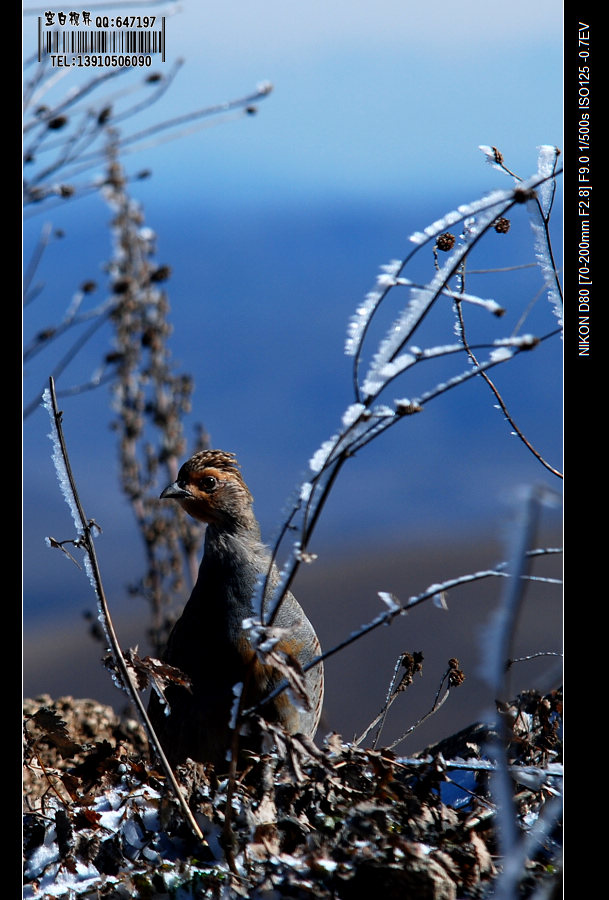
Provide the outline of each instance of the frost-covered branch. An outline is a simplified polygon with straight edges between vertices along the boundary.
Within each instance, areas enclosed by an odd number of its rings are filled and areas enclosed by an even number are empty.
[[[266,624],[272,624],[282,599],[291,586],[301,562],[307,558],[307,550],[314,528],[339,472],[348,459],[381,434],[408,416],[419,412],[432,401],[471,380],[481,373],[506,362],[519,353],[531,350],[540,341],[527,334],[523,337],[498,341],[487,360],[435,386],[414,399],[401,398],[394,401],[394,406],[378,405],[370,409],[364,404],[354,404],[347,409],[343,417],[343,429],[323,444],[310,460],[311,478],[301,486],[300,492],[283,526],[274,550],[275,555],[283,537],[297,528],[300,535],[294,544],[291,556],[283,567],[282,576],[267,614]],[[463,347],[449,347],[442,350],[442,355],[465,351]],[[387,382],[393,380],[399,373],[392,371],[386,375]],[[420,353],[419,361],[435,355]],[[558,332],[551,332],[544,340],[553,336]],[[266,581],[261,590],[267,590]],[[300,525],[295,524],[300,515]]]
[[[503,307],[492,298],[479,298],[463,291],[461,276],[464,266],[483,237],[493,231],[504,232],[507,212],[532,203],[539,203],[549,225],[553,184],[558,174],[555,165],[549,166],[547,148],[541,148],[538,172],[526,180],[519,179],[515,187],[508,190],[495,190],[481,198],[462,205],[409,238],[415,246],[402,260],[395,260],[382,267],[375,290],[368,294],[349,323],[345,352],[354,358],[353,372],[354,402],[343,413],[339,430],[310,457],[311,476],[300,488],[274,547],[273,562],[278,558],[280,546],[288,534],[297,534],[268,609],[265,624],[272,624],[282,600],[290,586],[302,561],[309,558],[308,545],[322,509],[341,469],[348,459],[399,421],[424,409],[431,401],[500,365],[560,334],[560,328],[552,328],[540,336],[511,334],[490,339],[488,358],[480,360],[472,354],[473,348],[464,338],[464,327],[459,343],[422,348],[410,343],[437,303],[446,297],[462,305],[464,298],[491,313],[494,323]],[[460,352],[467,354],[471,363],[469,368],[428,388],[413,398],[402,397],[389,402],[380,402],[380,395],[398,379],[405,380],[427,360],[445,358]],[[373,319],[392,290],[407,288],[409,296],[402,310],[373,350],[367,374],[360,380],[361,363]],[[423,286],[408,277],[408,266],[425,246],[433,250],[433,275]],[[259,610],[268,585],[268,574],[259,590],[257,605]],[[458,240],[447,229],[459,224],[462,229]],[[450,254],[443,266],[438,263],[438,252]]]
[[[558,166],[560,150],[552,145],[541,145],[538,149],[538,172],[540,179],[539,188],[527,201],[531,225],[535,238],[535,248],[538,264],[543,276],[549,299],[554,308],[554,312],[562,328],[563,304],[562,288],[554,257],[549,230],[550,218],[556,191],[556,177],[559,173]],[[480,148],[492,166],[511,176],[518,182],[523,181],[506,166],[502,153],[495,147],[481,145]]]
[[[98,617],[103,629],[115,665],[116,683],[127,695],[137,712],[163,768],[184,815],[196,837],[202,841],[203,835],[184,798],[150,721],[133,676],[121,649],[112,621],[102,581],[93,538],[97,525],[87,517],[81,503],[71,468],[63,434],[62,421],[63,413],[58,410],[53,379],[50,379],[49,388],[44,392],[43,403],[49,414],[51,425],[50,437],[53,445],[53,460],[61,490],[70,509],[77,535],[74,544],[83,550],[85,567],[98,604]]]

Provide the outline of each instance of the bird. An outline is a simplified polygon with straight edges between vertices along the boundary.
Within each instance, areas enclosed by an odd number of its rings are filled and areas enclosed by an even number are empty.
[[[209,448],[196,453],[181,466],[176,480],[163,489],[159,499],[174,499],[189,516],[206,525],[203,554],[195,586],[170,634],[161,657],[164,662],[182,671],[190,680],[189,690],[178,684],[167,685],[164,693],[168,709],[153,690],[148,705],[149,717],[169,763],[174,767],[190,759],[197,763],[213,765],[216,773],[228,771],[232,736],[231,719],[235,704],[234,686],[242,683],[241,709],[250,709],[284,680],[279,668],[258,656],[244,621],[254,616],[253,598],[262,574],[271,573],[262,606],[263,616],[268,612],[279,574],[261,537],[260,527],[253,510],[253,497],[244,480],[235,453]],[[303,675],[308,703],[301,704],[287,689],[259,708],[262,717],[291,733],[313,738],[320,720],[324,691],[324,672],[321,660]],[[314,628],[291,592],[286,592],[273,622],[278,638],[273,650],[299,670],[321,654],[320,643]],[[239,736],[239,751],[260,752],[260,738],[254,733]]]

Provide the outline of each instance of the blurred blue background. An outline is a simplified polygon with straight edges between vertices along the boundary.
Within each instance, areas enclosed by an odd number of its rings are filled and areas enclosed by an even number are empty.
[[[230,2],[154,5],[147,12],[166,16],[167,71],[179,56],[185,62],[166,96],[127,126],[131,130],[251,93],[261,81],[274,85],[255,116],[212,122],[173,141],[150,144],[123,158],[129,174],[151,168],[153,177],[130,185],[157,237],[158,261],[172,266],[167,288],[174,331],[171,344],[176,369],[194,375],[196,389],[187,434],[201,421],[217,447],[237,452],[253,494],[265,538],[272,541],[291,493],[306,476],[309,457],[336,430],[343,410],[352,402],[351,361],[343,351],[348,320],[373,285],[380,266],[409,252],[408,237],[455,207],[495,188],[509,188],[512,180],[487,165],[478,144],[498,146],[511,170],[525,177],[535,172],[538,146],[562,141],[562,5],[546,0],[534,4],[515,0],[506,9],[483,2],[417,4],[396,0],[316,0],[300,5],[272,0],[262,5]],[[487,388],[477,379],[429,406],[422,415],[406,419],[349,463],[333,492],[312,546],[322,566],[338,559],[349,574],[352,557],[373,561],[389,547],[399,553],[492,542],[496,558],[480,560],[480,568],[503,555],[504,524],[519,485],[538,481],[560,487],[511,433]],[[98,665],[96,645],[70,666],[66,644],[80,643],[81,612],[94,606],[87,579],[61,555],[46,548],[44,537],[69,538],[72,524],[52,471],[47,413],[40,409],[24,424],[24,692],[117,694]],[[129,507],[117,488],[117,466],[107,387],[63,401],[65,433],[86,511],[104,528],[97,545],[108,594],[134,639],[147,612],[127,595],[126,584],[137,576],[142,555]],[[97,194],[43,211],[28,209],[24,223],[25,264],[46,222],[65,235],[49,245],[36,274],[45,289],[24,315],[24,341],[62,316],[78,286],[90,278],[104,286],[103,265],[111,258],[110,211]],[[495,380],[521,429],[552,465],[560,466],[562,411],[560,340],[554,339],[496,371]],[[557,325],[534,268],[469,278],[468,290],[495,299],[508,309],[503,320],[474,309],[469,316],[494,337],[506,337],[535,297],[524,331],[545,334]],[[531,231],[524,206],[514,214],[510,234],[486,242],[475,262],[480,269],[534,262]],[[57,383],[60,389],[88,378],[109,346],[109,333],[102,331]],[[42,354],[25,367],[24,398],[29,403],[45,386],[54,357]],[[455,340],[449,305],[429,326],[429,341],[444,344]],[[428,380],[401,383],[389,397],[414,396],[446,376],[446,368],[429,369]],[[24,16],[24,57],[36,52],[36,8]],[[64,69],[54,90],[65,92],[78,82],[79,72]],[[560,197],[553,237],[560,258]],[[560,513],[548,512],[550,530],[557,528]],[[107,91],[118,93],[124,84],[118,78]],[[405,578],[402,599],[415,591]],[[362,621],[341,622],[347,633]],[[466,369],[462,358],[449,373]]]

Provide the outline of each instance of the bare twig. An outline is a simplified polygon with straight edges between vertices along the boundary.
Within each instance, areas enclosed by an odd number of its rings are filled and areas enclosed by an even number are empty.
[[[353,742],[355,746],[359,746],[374,727],[380,723],[378,730],[372,745],[375,749],[389,709],[397,697],[398,691],[396,686],[398,673],[401,666],[407,654],[401,654],[396,661],[392,678],[383,707],[377,715],[362,733]]]
[[[503,414],[517,436],[544,467],[559,478],[563,478],[562,473],[544,459],[541,454],[530,442],[515,422],[506,405],[498,389],[485,370],[481,367],[472,347],[469,345],[466,333],[466,328],[463,314],[462,305],[458,298],[455,298],[455,306],[457,313],[459,327],[464,347],[473,364],[479,369],[479,374],[487,384],[494,395]]]
[[[419,653],[403,653],[398,657],[387,694],[384,705],[380,712],[359,737],[353,741],[355,746],[359,746],[372,729],[379,723],[379,727],[372,743],[372,749],[376,748],[389,710],[399,694],[412,684],[415,672],[422,674],[422,666],[423,656]],[[401,667],[406,669],[398,680],[398,674]]]
[[[563,655],[562,651],[540,651],[512,659],[508,659],[506,663],[506,668],[510,668],[517,663],[528,661],[535,659],[549,657],[558,657],[562,659]]]
[[[431,708],[402,734],[402,735],[390,744],[387,749],[393,749],[398,745],[424,722],[437,713],[447,700],[449,696],[451,688],[459,686],[465,677],[458,667],[458,660],[454,659],[449,661],[448,667],[443,675],[435,698]],[[446,684],[444,694],[442,694],[442,690]]]

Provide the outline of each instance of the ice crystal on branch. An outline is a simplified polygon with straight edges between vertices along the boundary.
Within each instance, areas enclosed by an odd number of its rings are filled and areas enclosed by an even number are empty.
[[[541,145],[538,149],[539,153],[538,158],[538,173],[544,180],[539,187],[539,194],[541,202],[542,213],[545,217],[549,213],[555,192],[555,181],[553,177],[556,170],[556,165],[560,151],[554,145]]]
[[[318,450],[314,453],[309,462],[309,466],[312,472],[316,474],[320,473],[326,464],[337,442],[337,435],[331,439],[324,442]]]
[[[544,145],[539,148],[538,167],[539,187],[538,191],[539,197],[535,195],[528,200],[527,205],[530,216],[530,222],[534,237],[535,254],[546,288],[548,298],[561,328],[563,324],[563,310],[562,295],[552,254],[548,231],[549,219],[555,192],[555,177],[556,163],[559,151],[555,147]]]
[[[43,394],[43,405],[49,414],[51,425],[51,431],[48,436],[51,440],[53,446],[52,459],[61,491],[70,510],[77,534],[81,533],[82,526],[80,514],[73,493],[64,457],[62,451],[53,408],[50,390],[46,388]]]
[[[487,163],[493,167],[501,171],[505,171],[503,164],[503,156],[497,147],[485,145],[479,145],[479,149],[484,153]]]

